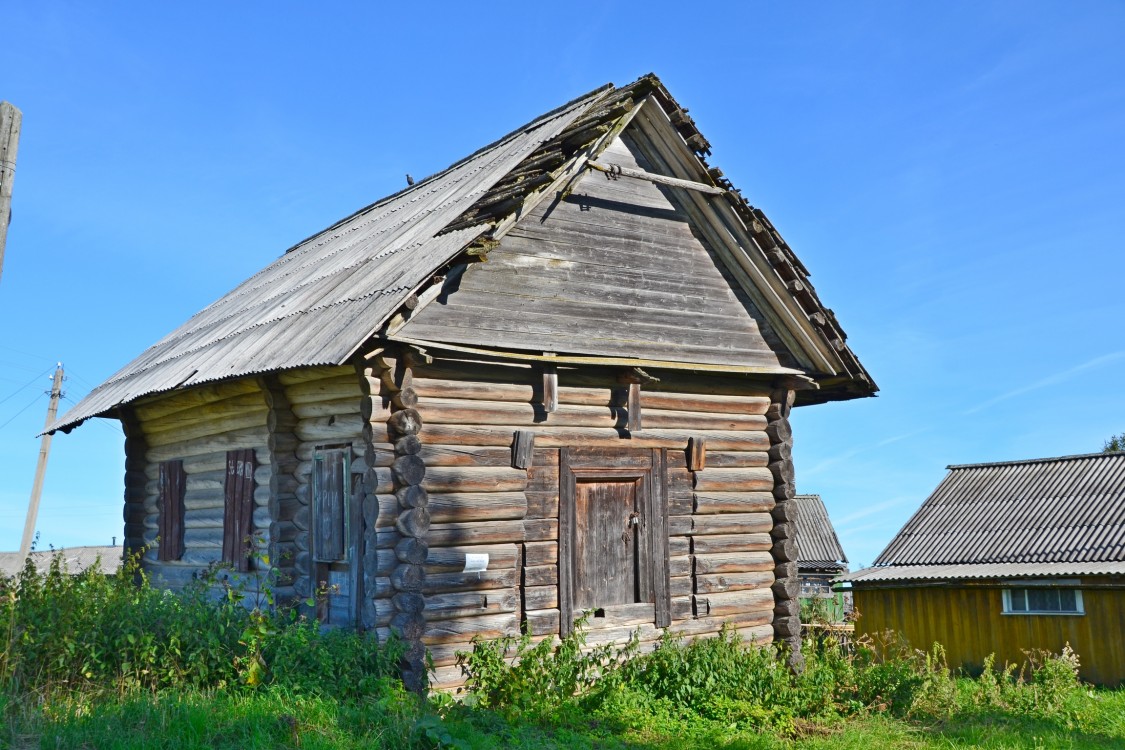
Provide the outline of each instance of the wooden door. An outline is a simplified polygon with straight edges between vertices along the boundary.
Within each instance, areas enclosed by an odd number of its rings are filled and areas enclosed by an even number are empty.
[[[643,478],[578,479],[575,489],[574,606],[577,610],[598,609],[608,606],[638,602],[637,541],[639,528],[638,495],[644,492]]]
[[[608,609],[651,604],[654,624],[662,628],[670,624],[667,546],[666,458],[662,450],[569,448],[560,450],[559,602],[562,633],[569,633],[575,618],[588,610],[598,614]]]
[[[312,476],[313,520],[310,529],[318,619],[322,625],[354,626],[358,624],[359,583],[357,546],[360,527],[357,518],[359,503],[350,468],[351,446],[318,446],[314,451]]]

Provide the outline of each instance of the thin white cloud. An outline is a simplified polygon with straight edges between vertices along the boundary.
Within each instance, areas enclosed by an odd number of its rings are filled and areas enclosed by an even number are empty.
[[[834,521],[834,524],[837,529],[843,529],[847,524],[869,516],[887,509],[900,506],[913,499],[908,496],[900,496],[875,505],[866,507]],[[849,532],[853,532],[859,529],[852,528],[845,531]],[[866,526],[862,528],[870,528]]]
[[[889,437],[874,443],[852,448],[839,454],[823,459],[810,468],[803,471],[801,475],[803,477],[816,474],[824,470],[858,455],[867,452],[910,438],[930,430],[932,427],[924,427],[909,432]]]
[[[1098,357],[1061,372],[1049,376],[1033,383],[1010,390],[983,402],[964,412],[964,415],[974,414],[1003,401],[1043,388],[1061,383],[1082,372],[1093,369],[1125,357],[1125,351],[1119,351]]]

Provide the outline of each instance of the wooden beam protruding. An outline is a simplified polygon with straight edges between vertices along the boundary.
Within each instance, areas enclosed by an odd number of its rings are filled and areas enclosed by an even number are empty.
[[[548,414],[556,411],[558,404],[558,377],[556,365],[545,365],[543,371],[543,405],[544,409]]]
[[[706,442],[704,438],[694,436],[689,439],[687,451],[687,466],[690,471],[700,471],[704,469],[706,465]]]
[[[522,469],[529,469],[533,466],[534,452],[535,432],[519,430],[514,432],[512,447],[512,460],[511,464],[513,468]]]

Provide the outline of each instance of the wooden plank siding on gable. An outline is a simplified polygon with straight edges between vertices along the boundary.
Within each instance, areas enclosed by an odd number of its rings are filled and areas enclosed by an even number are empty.
[[[779,367],[792,365],[762,315],[736,287],[708,246],[693,232],[688,215],[665,195],[670,189],[637,179],[612,180],[601,172],[589,171],[579,180],[569,196],[559,201],[546,200],[508,232],[485,263],[471,264],[433,303],[417,312],[395,337],[540,352],[565,352],[720,365]],[[608,147],[603,157],[637,169],[644,163],[621,137]]]

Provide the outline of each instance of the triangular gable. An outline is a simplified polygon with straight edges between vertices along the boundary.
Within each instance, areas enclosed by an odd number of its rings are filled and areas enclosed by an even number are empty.
[[[471,263],[447,281],[442,293],[393,334],[394,339],[540,353],[568,354],[754,370],[765,373],[794,373],[800,365],[695,226],[675,187],[588,170],[569,186],[569,195],[545,199],[505,234],[483,263]],[[638,127],[632,125],[609,143],[597,158],[628,170],[654,172],[632,137]]]
[[[676,190],[703,242],[734,280],[731,293],[745,295],[743,317],[727,344],[745,362],[765,359],[766,372],[784,372],[789,361],[818,382],[819,390],[804,391],[797,397],[805,403],[872,395],[877,389],[845,342],[844,333],[808,283],[806,270],[759,210],[753,208],[703,159],[710,147],[656,77],[648,75],[625,87],[605,86],[538,119],[436,175],[367,208],[303,242],[167,336],[88,395],[47,430],[70,429],[89,417],[107,414],[141,396],[261,373],[324,364],[343,364],[381,332],[412,314],[420,298],[432,299],[436,281],[464,254],[491,247],[539,204],[565,190],[582,171],[632,122],[634,143],[656,172],[707,184],[718,197],[703,198],[693,190]],[[750,340],[755,326],[769,353]],[[681,338],[667,343],[689,347]]]

